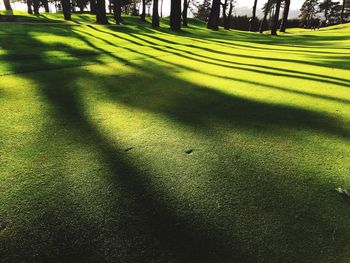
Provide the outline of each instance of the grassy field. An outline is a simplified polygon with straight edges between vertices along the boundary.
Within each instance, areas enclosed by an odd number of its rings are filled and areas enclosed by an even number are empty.
[[[74,24],[42,24],[0,23],[0,260],[7,262],[75,261],[86,262],[350,262],[350,198],[342,192],[350,188],[350,24],[333,27],[314,32],[296,28],[279,37],[236,31],[209,32],[202,23],[193,21],[190,27],[176,34],[170,32],[164,19],[160,30],[152,29],[149,24],[141,24],[137,18],[126,17],[126,25],[117,27],[90,25],[94,18],[73,16]],[[52,15],[35,19],[60,22],[60,16]]]

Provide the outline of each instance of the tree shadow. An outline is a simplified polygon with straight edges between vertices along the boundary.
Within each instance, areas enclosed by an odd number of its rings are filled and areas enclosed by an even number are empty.
[[[147,40],[146,41],[149,45],[138,42],[137,40],[143,40],[142,37],[136,37],[132,34],[129,34],[136,39],[134,40],[119,35],[119,38],[128,41],[128,42],[139,46],[146,47],[166,53],[169,53],[173,55],[182,57],[189,60],[206,63],[219,66],[237,69],[239,70],[250,71],[257,73],[266,74],[274,76],[295,77],[300,77],[294,74],[304,74],[303,72],[294,70],[276,68],[268,66],[264,66],[247,63],[234,62],[222,59],[214,58],[190,51],[183,50],[170,46],[157,46],[157,44]],[[337,102],[348,104],[349,100],[302,91],[291,89],[284,87],[269,84],[269,85],[259,82],[245,79],[226,76],[205,72],[195,68],[170,62],[162,56],[157,56],[147,55],[138,49],[134,49],[117,45],[112,42],[92,34],[86,32],[76,31],[97,39],[109,45],[121,48],[129,51],[135,53],[170,64],[176,67],[180,67],[183,69],[190,71],[204,74],[219,78],[237,81],[244,83],[252,84],[271,89],[274,89],[291,93]],[[326,80],[323,78],[330,78],[323,75],[310,73],[306,73],[312,77],[302,77],[300,78],[315,81],[325,82],[336,85],[347,86],[344,82],[348,82],[348,80],[340,78],[332,77],[334,81],[330,80]],[[224,64],[210,62],[210,60],[237,65],[262,68],[274,71],[272,72],[265,71],[242,67],[232,66],[227,66]],[[293,74],[274,73],[277,72],[276,71],[289,72]],[[91,43],[85,41],[90,47],[96,48],[96,46],[91,45]],[[194,57],[188,56],[186,54],[194,55]],[[200,58],[209,59],[209,61],[204,60]],[[97,30],[104,33],[106,31]],[[103,54],[104,50],[100,50]],[[112,54],[109,51],[108,54]]]
[[[266,60],[280,62],[289,62],[294,63],[329,67],[347,69],[349,65],[347,62],[349,60],[348,56],[340,58],[336,57],[321,57],[324,58],[323,62],[316,62],[295,60],[280,58],[272,58],[264,56],[254,56],[243,54],[232,53],[223,51],[214,50],[210,48],[193,44],[179,43],[154,35],[149,35],[142,33],[134,33],[128,32],[128,35],[136,39],[141,41],[141,42],[133,40],[129,38],[125,38],[118,34],[112,33],[93,26],[90,27],[90,28],[102,33],[108,34],[117,38],[121,38],[134,44],[142,46],[148,45],[149,46],[157,49],[162,48],[170,53],[174,53],[174,50],[195,56],[198,58],[190,58],[201,62],[213,64],[224,67],[229,67],[243,70],[247,70],[242,67],[237,67],[237,65],[255,67],[260,69],[248,69],[248,70],[276,76],[282,76],[293,77],[308,80],[326,82],[330,84],[349,86],[350,80],[336,77],[294,70],[259,65],[255,65],[247,63],[242,63],[235,61],[222,60],[204,55],[203,52],[214,52],[222,55],[266,61]],[[162,43],[156,43],[145,38],[145,36],[161,42]],[[179,47],[192,48],[193,52],[175,47]],[[228,63],[230,66],[222,64],[221,62]],[[201,58],[209,59],[211,61],[206,61]],[[262,69],[274,70],[270,72]],[[173,46],[164,45],[164,43],[172,45]],[[116,30],[115,28],[110,30]],[[216,61],[220,63],[212,62]],[[198,52],[199,49],[201,53]],[[339,81],[343,83],[338,83]]]
[[[107,261],[125,261],[144,262],[157,261],[194,262],[256,262],[263,259],[268,260],[275,259],[293,262],[297,259],[320,261],[326,256],[318,254],[319,246],[325,247],[328,258],[342,255],[349,237],[345,231],[337,241],[337,246],[327,247],[328,238],[321,234],[332,232],[337,222],[329,222],[330,212],[323,218],[319,218],[319,207],[312,197],[298,196],[299,192],[309,186],[301,183],[297,189],[289,189],[290,184],[294,185],[298,179],[287,177],[280,179],[281,174],[274,174],[255,163],[253,159],[241,164],[238,179],[230,169],[234,166],[224,167],[212,167],[214,171],[219,170],[223,177],[221,182],[213,182],[212,187],[218,190],[217,195],[227,203],[222,212],[210,214],[203,218],[203,213],[197,214],[184,204],[182,215],[162,189],[157,189],[150,178],[154,178],[154,174],[137,166],[131,157],[126,156],[125,151],[105,136],[97,123],[92,121],[84,105],[82,88],[74,84],[81,76],[92,82],[102,78],[93,72],[87,72],[76,63],[74,68],[45,74],[26,73],[25,77],[35,82],[52,111],[50,116],[74,135],[72,139],[77,139],[98,152],[104,167],[111,173],[108,177],[112,192],[116,191],[120,193],[122,201],[116,200],[109,214],[108,222],[89,222],[84,218],[78,218],[74,226],[81,226],[76,230],[69,219],[75,217],[74,207],[67,209],[70,213],[58,214],[52,217],[46,214],[38,221],[45,221],[46,231],[54,231],[51,237],[54,242],[42,247],[38,253],[48,254],[45,250],[50,251],[61,245],[53,258],[37,258],[64,261],[80,260],[91,261],[103,258]],[[280,105],[275,105],[242,98],[190,83],[178,77],[177,65],[159,63],[159,57],[148,56],[147,60],[135,62],[125,59],[112,52],[105,51],[80,34],[76,34],[72,32],[72,36],[80,39],[99,53],[88,53],[88,62],[98,63],[100,53],[110,56],[117,62],[145,75],[106,76],[98,96],[99,100],[122,104],[145,111],[161,115],[175,122],[205,134],[218,123],[224,123],[229,129],[261,131],[269,136],[284,136],[299,130],[330,135],[348,140],[349,132],[336,119],[314,111]],[[276,217],[283,225],[278,229],[288,236],[281,239],[287,242],[290,237],[289,249],[278,255],[264,244],[259,244],[256,237],[251,237],[252,241],[242,240],[236,232],[236,221],[242,222],[244,217],[261,213],[262,218],[266,219],[271,209],[277,209]],[[28,43],[35,46],[46,45],[48,49],[64,49],[73,58],[80,60],[80,50],[64,44],[45,44],[27,33],[22,35]],[[42,67],[56,69],[65,67],[67,62],[58,57],[53,63],[45,53],[39,50],[35,58]],[[310,202],[315,206],[296,223],[294,217],[298,204]],[[264,195],[267,188],[269,193],[278,190],[280,206],[269,208],[271,198]],[[262,181],[249,177],[248,167],[258,167],[265,176]],[[309,192],[314,193],[327,188],[313,178]],[[247,195],[257,199],[247,206],[239,195]],[[27,61],[23,60],[13,64],[14,70],[20,72]],[[258,189],[247,189],[246,185],[260,182]],[[16,53],[16,46],[7,46],[9,55]],[[156,81],[158,77],[170,84],[166,88]],[[52,82],[61,79],[59,90]],[[122,94],[139,94],[125,99]],[[278,242],[270,240],[273,248],[278,247]],[[122,241],[116,241],[114,236],[122,236]],[[312,229],[300,228],[304,223]],[[292,227],[297,227],[297,237],[292,237],[296,232]],[[258,224],[265,222],[256,217]],[[326,203],[323,211],[331,207]],[[237,186],[236,180],[240,180],[242,185]],[[96,242],[96,238],[102,239],[102,243]],[[55,228],[49,225],[58,225],[62,226]],[[89,231],[87,237],[81,234]],[[65,202],[65,206],[70,206],[69,201]],[[307,239],[299,240],[298,235]],[[315,219],[321,222],[314,225]],[[339,215],[345,217],[348,212]],[[257,203],[263,207],[256,208]],[[216,172],[210,175],[215,178]],[[74,244],[70,240],[79,241]]]
[[[64,123],[69,132],[79,130],[85,135],[84,143],[98,150],[106,167],[111,171],[110,181],[113,185],[113,191],[121,190],[124,201],[122,205],[116,201],[116,210],[111,212],[111,221],[118,221],[118,225],[110,226],[108,235],[112,240],[114,235],[121,235],[124,240],[119,244],[110,244],[111,254],[106,255],[109,257],[118,255],[118,245],[125,255],[115,260],[151,261],[156,260],[174,260],[178,262],[190,261],[194,262],[215,261],[217,257],[235,259],[248,262],[252,261],[252,256],[246,254],[242,251],[238,242],[229,247],[223,240],[226,234],[221,231],[217,233],[214,225],[197,225],[196,221],[177,215],[164,201],[157,198],[157,190],[143,183],[144,172],[137,169],[124,156],[124,150],[115,147],[106,139],[89,119],[85,112],[80,99],[79,91],[72,87],[70,83],[83,74],[84,70],[71,71],[69,69],[65,72],[63,85],[57,90],[43,75],[31,73],[25,76],[36,82],[49,104],[53,106],[52,118],[60,123]],[[74,214],[74,208],[70,209],[70,200],[65,200],[63,205],[68,207],[68,211],[63,210],[61,215],[51,216],[47,214],[54,212],[47,209],[39,221],[42,229],[50,232],[46,246],[40,248],[41,242],[34,251],[28,248],[17,254],[16,259],[31,258],[38,260],[78,260],[94,261],[106,253],[98,247],[93,237],[101,235],[97,225],[89,224],[85,219]],[[43,66],[52,67],[45,54],[36,53],[36,58]],[[28,34],[26,38],[32,45],[43,45]],[[75,229],[77,221],[72,226],[70,221],[77,217],[79,227]],[[62,61],[56,60],[57,65],[56,69],[61,68]],[[10,253],[17,249],[12,247],[6,251]],[[70,56],[74,56],[78,53],[73,51]],[[38,238],[29,236],[33,241]],[[62,181],[66,175],[61,175]],[[36,251],[37,255],[30,254]],[[7,255],[10,260],[14,258]],[[118,211],[123,211],[121,216]]]

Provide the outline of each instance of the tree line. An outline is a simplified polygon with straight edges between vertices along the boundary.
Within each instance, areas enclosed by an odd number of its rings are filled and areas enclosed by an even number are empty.
[[[196,11],[191,9],[192,13],[198,18],[207,21],[207,28],[213,30],[219,30],[219,26],[223,26],[227,30],[231,29],[233,20],[232,11],[235,6],[236,0],[205,0],[200,4],[196,5],[195,0],[170,0],[170,29],[174,31],[179,31],[183,27],[188,26],[188,15],[190,7],[195,5]],[[252,8],[252,15],[249,21],[249,31],[262,33],[267,27],[268,20],[271,24],[271,34],[276,36],[278,31],[285,32],[288,25],[288,19],[291,0],[265,0],[263,7],[263,17],[260,21],[257,17],[257,12],[258,0],[254,0]],[[348,0],[343,0],[342,3],[329,0],[305,0],[300,10],[300,20],[304,23],[305,27],[312,27],[321,22],[314,17],[318,13],[323,13],[325,20],[325,25],[340,23],[344,23],[349,17],[348,7]],[[146,9],[152,7],[152,27],[159,27],[160,23],[159,6],[160,3],[162,11],[163,0],[146,0],[109,0],[108,6],[113,14],[116,25],[123,23],[122,12],[140,16],[141,21],[145,21],[146,17]],[[82,12],[89,4],[90,8],[90,12],[96,16],[96,23],[101,24],[108,24],[106,5],[106,0],[58,0],[65,20],[71,20],[71,14],[75,6],[79,7]],[[40,6],[44,6],[45,12],[49,12],[48,0],[26,0],[29,14],[39,15],[39,10]],[[10,0],[3,0],[6,10],[12,10]],[[140,15],[137,6],[137,1],[141,1],[142,11]]]
[[[303,4],[300,10],[300,15],[299,17],[303,25],[308,28],[312,28],[320,26],[326,26],[333,25],[346,22],[350,15],[350,14],[346,8],[350,8],[350,0],[343,0],[343,2],[328,0],[324,0],[320,2],[317,0],[306,0]],[[322,14],[324,19],[322,20],[316,17],[317,14]]]

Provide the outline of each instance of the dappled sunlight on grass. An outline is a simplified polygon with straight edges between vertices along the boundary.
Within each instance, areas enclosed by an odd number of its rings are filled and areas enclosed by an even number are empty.
[[[234,31],[208,33],[199,23],[179,34],[173,34],[166,30],[147,29],[133,18],[126,19],[137,24],[120,28],[87,25],[70,27],[56,26],[14,26],[14,31],[5,32],[7,39],[1,38],[3,65],[0,69],[1,149],[1,178],[0,213],[6,222],[6,228],[0,234],[0,250],[5,251],[5,259],[55,260],[116,261],[233,262],[275,261],[280,262],[337,262],[349,254],[349,209],[334,189],[339,186],[349,190],[350,84],[347,66],[340,63],[329,69],[338,51],[337,39],[330,45],[325,32],[316,32],[326,49],[308,47],[310,40],[304,39],[303,32],[275,38]],[[289,47],[285,44],[295,40],[301,47]],[[22,40],[12,42],[19,34]],[[337,54],[336,59],[342,60],[342,54]],[[27,249],[18,250],[19,244]]]

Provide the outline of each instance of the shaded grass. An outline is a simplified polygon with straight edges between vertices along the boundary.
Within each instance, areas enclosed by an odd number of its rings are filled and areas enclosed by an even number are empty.
[[[336,193],[335,188],[349,189],[349,81],[347,64],[335,63],[344,59],[344,45],[339,37],[348,34],[348,28],[337,31],[316,32],[315,42],[300,32],[276,39],[240,32],[209,32],[197,25],[179,34],[173,34],[164,29],[152,30],[130,18],[134,24],[121,28],[89,26],[70,27],[60,26],[1,26],[1,64],[0,114],[1,157],[0,214],[7,227],[0,230],[0,246],[4,261],[23,260],[48,261],[196,262],[346,262],[349,257],[349,205]],[[286,46],[294,41],[298,47]]]

